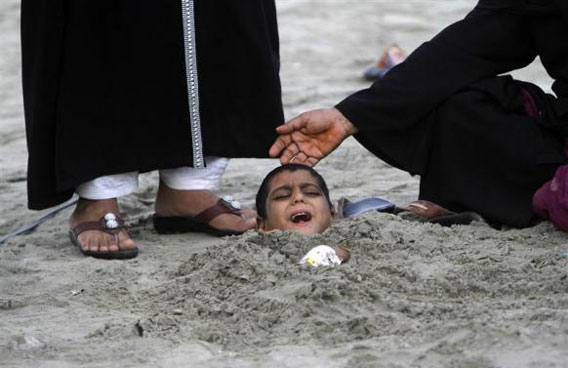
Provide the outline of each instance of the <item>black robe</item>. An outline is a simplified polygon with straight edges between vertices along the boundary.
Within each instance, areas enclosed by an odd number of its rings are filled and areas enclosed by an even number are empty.
[[[188,102],[181,0],[22,0],[22,54],[24,101],[28,150],[28,204],[33,210],[50,207],[69,198],[77,185],[100,176],[132,171],[145,171],[194,165]],[[268,149],[275,138],[275,127],[283,122],[279,74],[279,47],[274,0],[195,0],[195,21],[201,126],[203,154],[226,157],[267,157]]]
[[[564,0],[536,0],[528,1],[506,0],[482,0],[466,18],[450,26],[410,55],[407,59],[370,87],[350,96],[336,106],[359,130],[356,139],[372,152],[394,166],[421,176],[420,198],[434,201],[455,211],[477,211],[493,223],[521,227],[530,225],[534,219],[531,200],[537,188],[552,177],[556,168],[567,161],[563,151],[563,140],[568,130],[568,10]],[[547,95],[536,87],[497,75],[524,67],[533,61],[537,55],[554,81],[552,88],[556,96]],[[520,89],[528,90],[538,105],[541,115],[533,119],[525,113]]]

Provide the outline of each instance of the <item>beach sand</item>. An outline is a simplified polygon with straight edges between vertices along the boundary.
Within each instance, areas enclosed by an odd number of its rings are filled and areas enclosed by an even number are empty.
[[[158,236],[150,224],[158,174],[142,174],[139,190],[120,202],[134,237],[143,247],[138,258],[128,261],[102,261],[82,256],[67,237],[69,208],[30,233],[0,244],[0,367],[491,367],[568,367],[568,237],[545,222],[528,229],[495,230],[482,223],[448,228],[412,222],[387,214],[371,213],[337,224],[320,236],[308,236],[278,231],[263,235],[252,232],[222,239],[200,234]],[[332,1],[280,0],[278,4],[282,60],[283,98],[288,119],[307,109],[332,106],[349,94],[370,84],[361,79],[362,70],[377,59],[381,49],[394,41],[410,52],[454,20],[462,18],[476,3],[469,0]],[[0,12],[0,234],[4,234],[42,214],[26,209],[26,149],[20,80],[19,0],[2,0]],[[417,197],[418,179],[386,165],[351,139],[317,167],[328,182],[333,199],[379,196],[404,205]],[[220,193],[231,194],[250,206],[263,175],[278,164],[276,160],[232,159],[223,179]],[[349,263],[333,268],[300,267],[296,262],[314,245],[347,243],[353,252]],[[549,91],[550,80],[537,63],[513,75],[536,83]]]

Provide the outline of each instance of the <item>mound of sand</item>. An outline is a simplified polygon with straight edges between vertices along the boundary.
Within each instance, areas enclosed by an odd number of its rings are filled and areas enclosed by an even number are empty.
[[[371,213],[337,224],[320,236],[307,236],[286,232],[254,233],[219,239],[200,234],[158,236],[150,224],[158,176],[154,173],[142,175],[139,190],[120,202],[135,238],[143,247],[137,260],[105,262],[83,257],[66,238],[68,209],[36,230],[0,245],[0,366],[13,367],[366,367],[565,367],[568,360],[568,244],[566,236],[545,222],[527,230],[493,229],[482,223],[448,228],[408,221],[388,214]],[[281,39],[283,95],[287,117],[311,108],[331,106],[350,93],[368,85],[359,76],[366,66],[374,62],[383,47],[395,41],[409,52],[452,21],[461,18],[476,2],[472,0],[436,1],[331,1],[278,0]],[[40,214],[26,210],[26,152],[20,81],[18,24],[19,0],[4,0],[0,5],[0,164],[0,230],[3,234]],[[419,180],[388,166],[350,140],[318,166],[334,198],[380,196],[402,205],[416,198]],[[232,159],[219,191],[223,194],[232,194],[250,206],[262,177],[279,163],[273,160]],[[297,264],[302,255],[314,246],[348,244],[352,250],[350,262],[335,268],[314,268]],[[550,81],[538,63],[515,74],[548,89]]]

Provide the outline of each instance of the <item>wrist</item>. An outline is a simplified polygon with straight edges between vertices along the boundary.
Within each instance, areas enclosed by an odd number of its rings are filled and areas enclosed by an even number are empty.
[[[337,108],[333,108],[334,111],[335,109],[336,116],[336,120],[344,129],[346,133],[346,136],[350,136],[356,134],[358,130],[357,129]]]

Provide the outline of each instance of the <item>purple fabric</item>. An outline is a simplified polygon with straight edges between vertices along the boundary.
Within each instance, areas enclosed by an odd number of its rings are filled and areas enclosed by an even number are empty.
[[[549,181],[542,185],[533,196],[533,209],[537,215],[552,222],[557,228],[568,233],[568,188],[567,184],[568,176],[568,165],[563,165],[558,168],[552,180]],[[529,92],[521,87],[521,97],[524,107],[525,114],[533,118],[539,115],[539,111],[533,98]],[[568,157],[568,137],[565,138],[564,151]]]
[[[568,178],[568,165],[563,165],[558,168],[553,179],[539,188],[533,197],[533,208],[536,214],[541,217],[549,220],[559,229],[568,233],[568,188],[567,184]]]
[[[534,118],[538,116],[539,115],[539,111],[538,109],[535,101],[531,94],[524,88],[520,88],[521,100],[522,100],[524,107],[524,111],[526,115]]]

